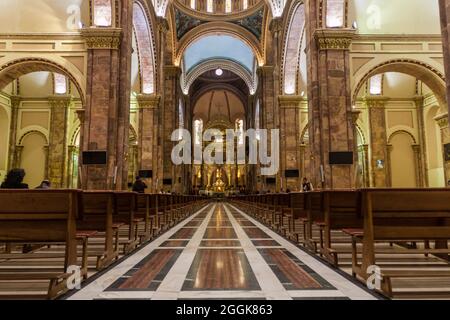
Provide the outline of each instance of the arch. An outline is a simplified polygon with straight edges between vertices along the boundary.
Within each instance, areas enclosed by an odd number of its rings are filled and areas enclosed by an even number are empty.
[[[394,136],[400,134],[405,134],[409,136],[411,138],[412,144],[417,144],[416,139],[412,133],[406,130],[402,129],[401,130],[397,130],[390,134],[388,138],[388,144],[391,144],[391,142]]]
[[[224,36],[230,36],[242,42],[246,46],[250,48],[259,65],[264,65],[264,53],[260,46],[259,42],[254,35],[247,30],[239,26],[226,22],[210,22],[201,25],[191,30],[180,40],[177,51],[175,55],[175,64],[180,65],[184,54],[187,48],[199,41],[204,37],[221,35]]]
[[[392,187],[396,188],[415,187],[420,183],[417,180],[418,174],[417,159],[412,146],[416,145],[415,140],[411,133],[405,130],[399,130],[390,135],[388,142],[391,148],[389,155],[389,161],[391,180]]]
[[[353,106],[355,104],[359,92],[363,86],[372,76],[383,73],[390,72],[395,72],[407,74],[414,77],[427,85],[432,90],[441,106],[447,105],[445,82],[445,77],[439,70],[424,62],[411,59],[394,59],[383,62],[377,65],[371,69],[358,81],[353,93],[352,102]]]
[[[133,28],[135,33],[138,52],[139,65],[141,82],[141,92],[145,94],[153,94],[155,91],[156,78],[155,55],[154,47],[155,49],[153,30],[151,22],[148,13],[142,3],[136,0],[133,4]]]
[[[284,38],[282,70],[283,78],[283,92],[286,94],[295,94],[298,87],[297,82],[300,63],[300,51],[305,35],[305,7],[303,2],[298,2],[293,5],[288,20],[287,18],[288,24],[285,33]]]
[[[283,13],[284,8],[285,6],[286,0],[264,0],[270,8],[273,17],[280,17]],[[167,9],[170,1],[171,2],[174,0],[155,0],[156,4],[155,9],[157,15],[165,17],[167,13]]]
[[[252,77],[250,73],[238,63],[230,60],[222,59],[214,59],[205,61],[199,64],[189,71],[185,78],[183,79],[182,88],[184,93],[188,94],[190,87],[199,76],[208,71],[214,70],[219,68],[230,71],[234,73],[240,77],[247,85],[251,94],[255,93],[257,85],[257,79]]]
[[[96,26],[103,27],[108,27],[112,26],[113,20],[113,11],[112,0],[93,0],[92,3],[92,24]]]
[[[355,124],[355,125],[357,132],[359,135],[362,141],[362,144],[365,145],[366,143],[366,138],[364,132],[359,124]]]
[[[83,76],[73,74],[66,68],[55,62],[44,58],[30,57],[28,58],[22,58],[10,61],[0,67],[0,90],[2,89],[11,82],[28,73],[43,71],[47,71],[66,75],[73,83],[79,92],[81,101],[83,106],[85,105],[85,93],[81,85],[82,81],[81,80]]]
[[[70,140],[68,141],[70,141],[70,145],[76,145],[76,141],[80,133],[81,129],[81,125],[79,123],[78,125],[71,136]]]
[[[16,145],[21,146],[23,142],[23,141],[26,137],[27,136],[31,134],[38,134],[42,136],[45,140],[45,141],[48,146],[49,142],[47,136],[44,132],[38,129],[34,129],[32,130],[26,131],[26,132],[22,134],[20,138],[18,140],[18,144]]]

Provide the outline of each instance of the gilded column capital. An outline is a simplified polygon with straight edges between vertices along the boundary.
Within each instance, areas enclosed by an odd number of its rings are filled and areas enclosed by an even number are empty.
[[[162,17],[157,17],[157,27],[159,32],[167,33],[169,30],[170,29],[168,20],[166,18]]]
[[[437,123],[441,129],[449,128],[448,127],[448,114],[443,114],[436,116],[434,119]]]
[[[386,103],[390,100],[389,99],[388,97],[372,95],[368,95],[363,98],[364,103],[370,108],[384,108]]]
[[[356,125],[356,123],[361,113],[361,111],[357,110],[352,110],[352,111],[348,113],[348,116],[351,121],[353,125]]]
[[[139,109],[155,109],[159,106],[160,97],[159,95],[149,94],[140,94],[136,96],[139,105]]]
[[[275,67],[271,65],[266,65],[258,67],[257,71],[261,74],[259,75],[265,76],[269,75],[273,75],[273,73],[275,69]]]
[[[283,24],[283,20],[282,17],[275,17],[270,21],[269,25],[269,29],[271,33],[278,33],[281,31],[282,31]]]
[[[81,34],[85,40],[88,49],[119,49],[122,30],[121,28],[109,28],[92,27],[86,28],[81,29]]]
[[[65,107],[65,108],[69,107],[72,101],[72,96],[70,95],[52,95],[54,96],[49,96],[48,99],[49,102],[51,107],[56,108],[61,108]]]
[[[302,101],[307,100],[303,97],[298,95],[279,95],[278,98],[280,108],[299,108]]]
[[[319,50],[349,50],[351,44],[356,31],[355,29],[317,29],[314,34]]]
[[[20,96],[16,96],[14,95],[10,97],[11,105],[12,108],[18,108],[20,105],[21,100],[22,100]]]
[[[164,72],[166,76],[178,76],[181,72],[181,68],[177,66],[173,65],[165,65],[164,68]]]
[[[85,109],[78,109],[75,111],[80,122],[80,123],[84,123],[85,113]]]

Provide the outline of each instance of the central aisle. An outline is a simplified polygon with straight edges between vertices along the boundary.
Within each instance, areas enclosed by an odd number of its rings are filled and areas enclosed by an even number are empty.
[[[224,203],[215,203],[209,205],[141,249],[72,295],[69,299],[278,299],[284,300],[297,299],[375,299],[372,295],[280,236],[231,205]]]

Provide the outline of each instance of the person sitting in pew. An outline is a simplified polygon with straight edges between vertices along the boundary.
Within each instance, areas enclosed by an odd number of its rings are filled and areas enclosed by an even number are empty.
[[[312,183],[307,179],[309,178],[305,177],[303,178],[302,187],[302,191],[305,192],[313,191],[314,189]]]
[[[51,182],[48,180],[43,180],[41,183],[36,189],[50,189],[51,187]]]
[[[145,189],[147,189],[147,186],[144,181],[143,182],[140,176],[136,176],[136,179],[133,185],[132,190],[134,192],[141,193],[145,193]]]
[[[25,176],[25,170],[23,169],[17,168],[9,171],[4,181],[1,185],[0,188],[5,189],[29,189],[28,184],[23,183],[23,180]]]

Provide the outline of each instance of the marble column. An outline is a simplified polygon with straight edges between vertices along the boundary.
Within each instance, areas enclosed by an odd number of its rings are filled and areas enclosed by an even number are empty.
[[[132,1],[122,1],[116,3],[112,27],[91,27],[82,29],[81,34],[85,38],[88,53],[87,68],[86,102],[84,120],[81,131],[82,139],[81,151],[107,151],[107,165],[83,165],[81,176],[83,189],[108,189],[121,190],[127,188],[128,167],[127,162],[129,126],[130,94],[131,78]]]
[[[11,102],[11,116],[10,127],[9,140],[8,163],[8,171],[21,165],[14,160],[16,152],[17,136],[18,117],[21,98],[18,96],[11,96],[10,100]]]
[[[426,172],[426,168],[428,167],[426,154],[427,150],[427,146],[425,132],[424,109],[424,96],[415,96],[414,100],[416,107],[416,112],[418,121],[419,133],[419,149],[420,153],[419,155],[421,160],[420,165],[423,171],[422,178],[419,185],[427,187],[429,186],[428,175]]]
[[[418,144],[414,144],[416,145],[412,145],[412,147],[414,155],[415,164],[416,182],[416,186],[419,187],[425,187],[424,184],[424,172],[422,164],[421,146]]]
[[[138,154],[138,166],[140,170],[153,170],[153,178],[146,181],[150,192],[156,192],[158,187],[156,184],[157,179],[158,163],[157,153],[158,143],[157,109],[160,101],[160,97],[156,95],[149,95],[141,94],[137,96],[139,108],[139,115]]]
[[[388,100],[387,98],[380,96],[366,96],[364,101],[368,109],[370,129],[370,165],[372,169],[372,180],[371,187],[388,187],[387,151],[386,147],[387,145],[387,131],[386,118],[385,105]]]
[[[294,190],[300,187],[300,177],[294,177],[286,178],[285,173],[286,170],[299,170],[299,173],[304,174],[300,172],[301,164],[301,147],[300,116],[301,114],[300,105],[303,98],[300,96],[291,95],[293,96],[283,95],[285,96],[279,96],[280,120],[280,169],[283,183],[281,187],[285,190],[287,189]]]
[[[72,102],[72,97],[65,95],[55,95],[48,98],[49,103],[51,107],[51,116],[49,138],[47,176],[46,174],[47,179],[51,182],[52,188],[67,188],[68,163],[68,156],[69,156],[67,140],[68,130],[68,120],[69,108]]]
[[[441,130],[441,140],[443,148],[443,156],[444,170],[446,185],[448,187],[450,187],[450,161],[446,161],[445,149],[445,145],[446,145],[450,144],[450,131],[448,118],[448,114],[443,114],[436,117],[435,118]]]
[[[344,27],[340,28],[326,28],[325,17],[325,9],[321,0],[308,0],[305,5],[307,38],[308,87],[309,111],[309,132],[312,157],[311,166],[311,179],[314,185],[323,188],[349,188],[355,186],[355,166],[357,161],[356,146],[352,121],[351,89],[350,80],[350,64],[349,49],[356,30]],[[353,152],[353,165],[329,165],[329,152]]]

